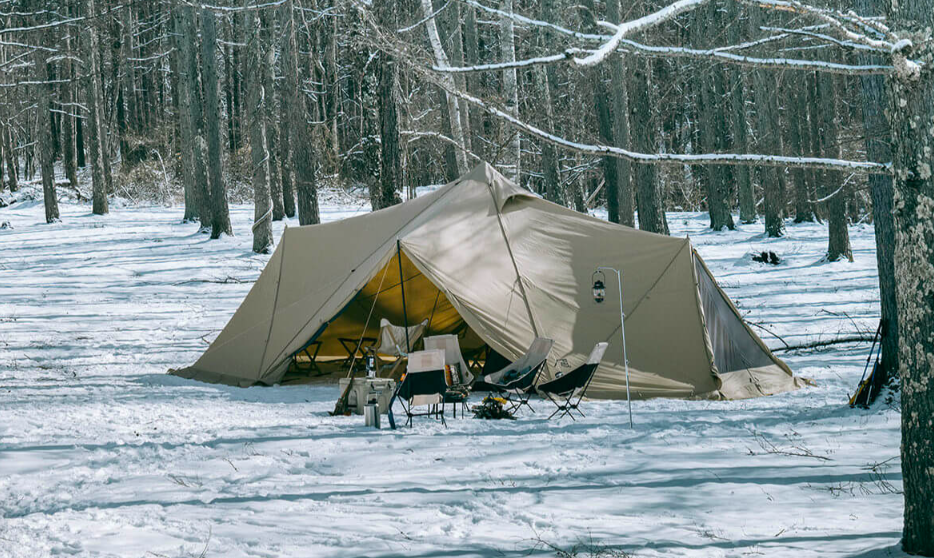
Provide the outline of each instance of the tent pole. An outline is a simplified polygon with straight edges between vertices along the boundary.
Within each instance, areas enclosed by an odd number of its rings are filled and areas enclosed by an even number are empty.
[[[397,237],[397,255],[400,279],[400,284],[405,333],[406,339],[406,351],[407,355],[411,351],[408,328],[408,324],[406,306],[405,300],[404,281],[401,257],[401,242]]]
[[[623,356],[626,379],[627,402],[628,404],[630,428],[633,428],[632,407],[631,403],[630,388],[629,368],[626,344],[625,331],[625,316],[623,306],[621,272],[613,267],[599,267],[596,269],[615,272],[618,280],[619,297],[621,328],[621,335]]]

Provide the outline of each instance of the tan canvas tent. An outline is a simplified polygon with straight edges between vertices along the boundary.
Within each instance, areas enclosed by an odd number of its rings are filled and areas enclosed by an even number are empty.
[[[321,355],[347,356],[339,341],[378,335],[380,319],[413,324],[429,319],[426,336],[456,332],[466,335],[461,345],[484,344],[508,358],[518,358],[537,335],[555,340],[544,379],[582,364],[597,341],[611,343],[587,396],[625,399],[625,379],[619,331],[618,295],[611,279],[605,304],[595,304],[590,288],[596,266],[613,266],[623,272],[623,297],[633,397],[749,398],[798,388],[801,382],[750,330],[686,239],[657,235],[602,221],[550,203],[514,185],[485,163],[458,180],[424,196],[381,211],[326,224],[287,229],[262,274],[227,326],[193,366],[172,373],[188,378],[243,386],[280,383],[298,353],[315,342]]]

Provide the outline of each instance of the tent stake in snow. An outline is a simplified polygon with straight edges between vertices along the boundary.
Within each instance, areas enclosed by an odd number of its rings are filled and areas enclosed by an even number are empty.
[[[625,317],[623,306],[621,272],[615,268],[602,266],[597,268],[594,274],[593,295],[596,303],[602,303],[605,299],[605,285],[603,271],[611,271],[616,274],[618,282],[620,313],[623,360],[625,370],[626,388],[630,427],[633,428],[632,408],[631,403],[629,371],[625,333]],[[597,274],[601,275],[601,279],[596,279]]]

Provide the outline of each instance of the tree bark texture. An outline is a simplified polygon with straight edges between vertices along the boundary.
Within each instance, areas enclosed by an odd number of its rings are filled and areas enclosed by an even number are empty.
[[[931,154],[934,150],[934,44],[931,40],[931,30],[934,26],[934,0],[915,0],[911,2],[893,2],[889,8],[888,21],[899,29],[916,29],[918,34],[911,39],[913,45],[895,55],[896,77],[889,80],[889,110],[893,144],[894,184],[894,207],[896,244],[894,257],[899,315],[899,341],[902,436],[901,452],[904,498],[903,549],[910,554],[934,556],[934,411],[934,174]],[[907,59],[920,61],[924,67],[912,68]]]
[[[286,4],[289,8],[288,26],[284,31],[287,37],[284,61],[286,69],[285,76],[285,88],[283,98],[289,109],[289,120],[296,133],[290,135],[291,153],[293,159],[294,181],[298,197],[298,209],[299,221],[302,226],[320,223],[315,176],[315,156],[312,135],[305,109],[304,94],[301,90],[299,78],[298,54],[293,0],[289,0]]]
[[[47,83],[49,79],[48,65],[46,59],[47,52],[36,49],[34,57],[36,79],[39,83],[35,86],[37,91],[39,133],[38,133],[40,165],[46,223],[53,223],[60,220],[59,208],[55,184],[54,165],[54,150],[52,136],[49,131],[51,127],[50,87]]]
[[[218,84],[215,55],[216,47],[216,26],[214,13],[209,8],[202,8],[201,16],[202,42],[202,76],[204,84],[205,132],[207,147],[207,166],[210,189],[211,221],[211,238],[215,239],[224,234],[233,235],[226,193],[226,183],[222,171],[221,134],[219,121],[221,106],[217,88]]]
[[[253,70],[245,73],[244,78],[247,82],[247,110],[249,117],[250,139],[252,167],[252,180],[254,196],[253,251],[257,253],[268,253],[273,244],[272,215],[270,184],[269,161],[266,138],[266,115],[264,83],[264,69],[262,65],[267,63],[269,45],[265,44],[265,38],[270,35],[263,32],[261,18],[253,11],[248,11],[245,16],[245,21],[248,40],[248,67]]]
[[[92,180],[92,213],[99,215],[109,213],[107,193],[108,186],[106,178],[104,137],[105,133],[102,114],[104,105],[99,62],[99,55],[98,32],[96,26],[96,21],[92,19],[89,23],[85,45],[85,60],[87,65],[86,100],[88,111],[85,130],[89,141],[89,154],[91,162]],[[94,0],[85,0],[84,13],[86,17],[94,18],[96,13]]]

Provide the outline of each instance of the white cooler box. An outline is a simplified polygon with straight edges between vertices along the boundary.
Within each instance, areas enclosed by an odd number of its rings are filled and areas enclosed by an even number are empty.
[[[354,414],[363,415],[369,392],[374,391],[380,391],[378,399],[380,414],[387,414],[389,409],[389,404],[395,388],[395,381],[391,379],[373,378],[355,378],[348,399],[348,406],[353,410]],[[340,378],[339,383],[340,394],[343,394],[350,382],[350,378]]]

